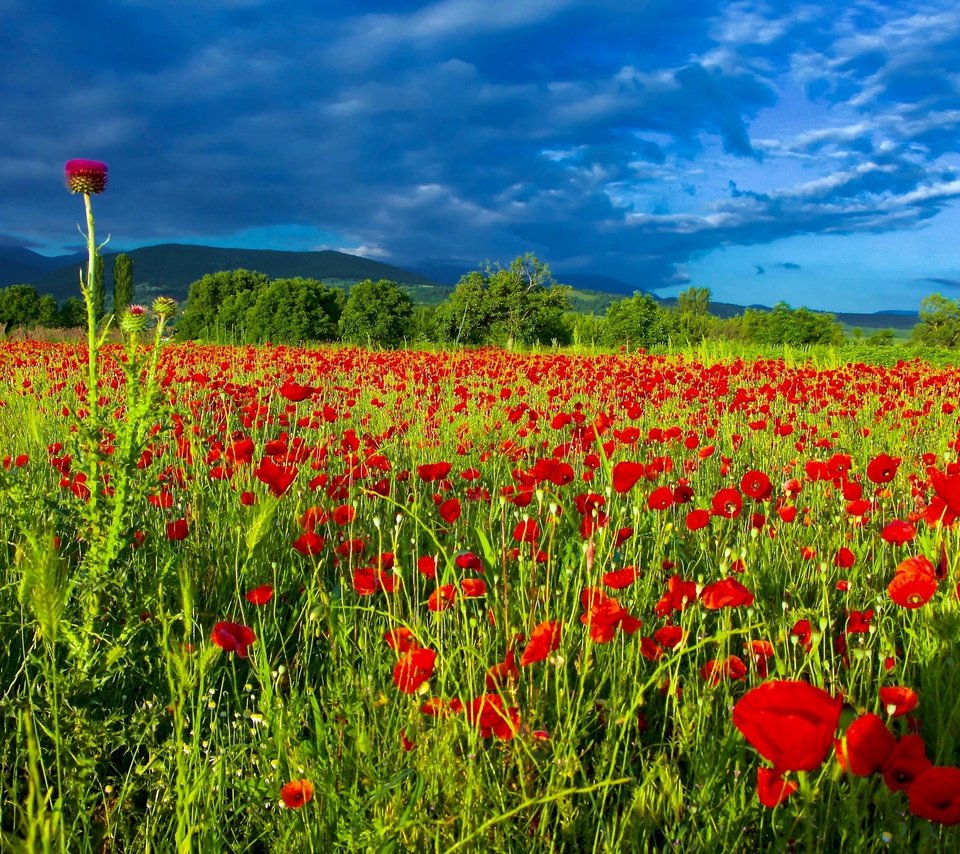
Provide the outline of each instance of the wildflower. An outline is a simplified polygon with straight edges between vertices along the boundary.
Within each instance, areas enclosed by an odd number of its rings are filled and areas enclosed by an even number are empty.
[[[234,622],[220,621],[214,626],[211,636],[212,642],[226,652],[235,652],[239,658],[248,658],[248,646],[257,640],[254,632],[247,626]]]
[[[104,192],[107,182],[107,176],[108,168],[107,164],[100,161],[83,159],[74,159],[66,162],[64,169],[67,188],[74,194],[98,194]]]
[[[280,793],[281,799],[284,805],[288,808],[298,809],[302,807],[312,799],[313,795],[313,787],[310,781],[303,779],[289,781],[281,788]]]
[[[263,584],[245,593],[245,598],[254,605],[261,606],[268,604],[273,597],[274,587],[270,584]]]
[[[935,766],[918,775],[908,789],[909,807],[911,813],[915,816],[949,826],[960,824],[960,768]]]
[[[747,692],[735,706],[733,712],[733,723],[761,755],[772,763],[775,771],[813,771],[822,763],[830,749],[842,707],[842,698],[833,696],[824,690],[801,681],[777,680],[765,683]]]

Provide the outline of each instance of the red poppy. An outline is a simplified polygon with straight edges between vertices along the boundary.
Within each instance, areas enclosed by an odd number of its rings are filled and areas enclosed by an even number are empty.
[[[672,625],[667,625],[657,629],[653,635],[656,642],[666,648],[672,649],[679,645],[686,638],[686,633],[680,626]]]
[[[927,603],[937,591],[938,583],[933,565],[925,556],[909,557],[897,566],[894,577],[887,588],[888,594],[893,602],[901,607],[918,608]]]
[[[620,461],[613,466],[612,471],[612,482],[613,488],[617,493],[622,494],[629,492],[634,486],[645,475],[645,468],[644,464],[630,461]]]
[[[765,501],[771,497],[772,493],[772,485],[770,479],[765,473],[756,470],[752,470],[745,473],[741,479],[740,484],[740,488],[744,495],[756,501]]]
[[[442,519],[448,524],[453,524],[461,515],[462,510],[460,500],[456,497],[452,497],[442,502],[438,507],[438,511]]]
[[[654,607],[654,613],[658,616],[664,617],[675,611],[682,611],[691,603],[697,600],[696,582],[690,581],[684,581],[677,575],[673,575],[668,581],[666,590]]]
[[[916,535],[916,528],[908,522],[901,520],[893,520],[886,525],[881,532],[881,536],[884,541],[896,545],[902,545],[912,540]]]
[[[843,739],[835,741],[835,747],[838,760],[843,768],[858,776],[868,776],[881,771],[896,746],[896,739],[879,715],[869,713],[860,716],[849,725]]]
[[[302,807],[312,799],[313,795],[313,787],[309,780],[303,779],[288,782],[281,788],[280,793],[281,799],[284,805],[288,808],[298,809]]]
[[[532,544],[538,542],[540,535],[540,531],[539,526],[536,520],[527,518],[517,524],[513,531],[513,541]]]
[[[842,707],[842,698],[833,696],[824,690],[801,681],[774,680],[761,685],[747,692],[733,708],[733,723],[761,755],[772,763],[775,771],[813,771],[822,763],[830,750]]]
[[[502,740],[511,740],[519,730],[520,722],[518,711],[515,707],[504,708],[503,698],[498,694],[488,693],[465,704],[463,709],[468,721],[479,729],[482,738],[488,738],[492,735]]]
[[[785,780],[782,775],[773,769],[760,766],[757,771],[757,787],[758,797],[762,805],[768,808],[774,808],[785,802],[792,794],[798,790],[798,785],[792,781]]]
[[[305,556],[312,556],[318,554],[323,548],[325,544],[324,538],[317,534],[311,531],[306,531],[291,544],[293,549]]]
[[[939,523],[949,527],[960,515],[960,473],[945,474],[932,467],[928,469],[929,483],[934,492],[929,505],[924,512],[923,517],[926,522],[931,525]]]
[[[892,791],[901,791],[909,788],[916,778],[930,768],[932,764],[925,754],[925,744],[920,736],[913,734],[901,736],[885,762],[882,770],[886,786]]]
[[[837,552],[834,558],[834,566],[845,569],[853,566],[856,560],[854,553],[849,548],[841,547]]]
[[[720,488],[715,494],[712,500],[711,505],[712,511],[714,515],[729,519],[739,516],[742,509],[743,500],[740,492],[736,489],[732,487]]]
[[[456,587],[452,584],[447,584],[436,588],[429,598],[427,605],[428,609],[433,612],[438,612],[446,610],[454,604],[457,594]]]
[[[409,694],[415,693],[419,687],[431,678],[434,670],[436,658],[436,652],[428,648],[410,647],[402,656],[395,666],[393,674],[393,682],[401,692]]]
[[[666,486],[661,486],[654,490],[647,499],[647,505],[649,509],[660,511],[668,509],[674,502],[674,495],[672,490]]]
[[[254,605],[261,606],[268,604],[273,597],[274,589],[271,584],[264,584],[250,590],[245,593],[245,598]]]
[[[879,688],[879,696],[883,707],[891,717],[900,717],[912,711],[918,706],[919,698],[915,690],[905,686],[888,686]]]
[[[712,685],[716,685],[725,680],[740,681],[746,678],[747,669],[745,663],[735,654],[722,659],[713,659],[705,663],[700,670],[701,678]]]
[[[214,644],[227,652],[235,652],[239,658],[248,658],[248,646],[256,641],[256,636],[252,629],[244,625],[234,622],[222,621],[215,624],[211,634],[211,639]]]
[[[701,604],[709,610],[716,610],[727,607],[748,607],[754,603],[754,594],[732,576],[709,584],[702,589],[699,596]]]
[[[174,541],[182,541],[188,536],[189,532],[188,524],[185,519],[177,519],[166,524],[166,535],[169,540]]]
[[[403,653],[419,646],[411,629],[407,627],[398,627],[387,631],[384,635],[385,642],[393,649],[398,652]]]
[[[526,666],[544,659],[559,647],[561,636],[561,623],[557,621],[544,621],[537,625],[532,631],[529,639],[521,656],[520,665]]]
[[[485,595],[487,591],[487,586],[485,580],[478,578],[466,578],[461,583],[461,592],[465,598],[477,598]]]
[[[869,480],[874,483],[880,485],[888,483],[894,478],[897,473],[900,462],[900,458],[893,458],[883,452],[872,459],[867,466],[866,473]]]
[[[423,555],[417,558],[417,569],[420,574],[430,579],[435,578],[436,572],[436,560],[434,557],[427,555]]]
[[[520,671],[516,664],[514,651],[512,647],[507,650],[504,660],[488,668],[485,675],[485,687],[487,691],[494,692],[508,688],[510,684],[518,681],[520,677]]]
[[[447,462],[440,462],[436,463],[431,463],[417,466],[417,474],[424,481],[429,482],[440,481],[447,477],[451,469],[451,464]]]
[[[710,521],[710,514],[707,510],[701,509],[695,509],[688,512],[685,518],[685,525],[691,532],[699,530],[707,526]]]
[[[302,401],[311,396],[314,390],[313,388],[299,384],[288,378],[279,389],[279,394],[289,401],[294,403]]]
[[[908,790],[909,808],[911,813],[918,817],[949,826],[960,824],[960,768],[940,766],[933,766],[917,776]]]
[[[604,585],[613,589],[624,589],[634,583],[640,577],[640,571],[634,567],[625,567],[619,570],[613,570],[608,572],[603,575],[601,580]]]
[[[272,458],[266,457],[254,471],[257,478],[268,486],[272,494],[276,497],[280,497],[287,492],[297,475],[297,469],[293,467],[281,467],[274,462]]]

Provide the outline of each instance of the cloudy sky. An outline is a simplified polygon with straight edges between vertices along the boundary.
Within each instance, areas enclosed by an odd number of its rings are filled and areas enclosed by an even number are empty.
[[[441,260],[467,267],[532,251],[559,273],[605,275],[670,296],[689,284],[710,287],[716,299],[745,303],[788,302],[837,310],[914,309],[932,291],[960,297],[960,9],[954,0],[852,0],[817,2],[678,0],[443,0],[437,2],[314,0],[102,0],[0,0],[0,115],[6,132],[0,142],[0,241],[51,254],[79,250],[82,205],[62,187],[62,162],[75,156],[104,160],[110,165],[110,188],[96,203],[98,228],[117,250],[171,241],[272,249],[340,249],[408,267]]]

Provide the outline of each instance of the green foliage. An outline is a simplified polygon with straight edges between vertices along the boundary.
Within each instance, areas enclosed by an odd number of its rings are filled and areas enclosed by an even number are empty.
[[[960,343],[960,301],[947,298],[937,292],[921,300],[919,313],[920,323],[915,326],[913,332],[913,341],[930,346],[955,347]]]
[[[511,347],[516,343],[525,345],[557,343],[569,343],[572,334],[564,316],[570,307],[568,287],[557,285],[553,279],[548,266],[530,252],[513,260],[509,267],[489,266],[482,272],[474,271],[461,278],[449,300],[438,308],[436,318],[438,334],[441,340],[471,345],[493,343]]]
[[[253,342],[276,341],[288,342],[333,341],[337,339],[339,322],[345,302],[345,295],[341,289],[329,287],[316,280],[299,278],[275,280],[257,290],[255,300],[245,314],[244,340]]]
[[[641,348],[648,349],[655,346],[667,343],[675,327],[675,316],[660,306],[651,295],[638,292],[632,297],[615,302],[607,309],[602,340],[609,346],[625,345],[631,349]]]
[[[230,297],[236,298],[239,293],[246,291],[254,291],[269,285],[270,279],[262,273],[241,269],[208,274],[190,285],[187,300],[182,316],[178,321],[176,333],[178,339],[184,340],[215,337],[218,331],[223,329],[222,321],[218,316],[222,305]]]
[[[114,313],[118,314],[128,307],[133,301],[134,292],[133,261],[126,253],[120,253],[114,257],[113,274],[113,299]]]
[[[709,288],[691,287],[679,293],[673,310],[674,318],[672,333],[680,342],[694,344],[706,338],[713,337],[717,320],[709,311],[711,294]]]
[[[895,331],[889,328],[875,330],[866,338],[865,343],[870,346],[891,346],[895,340]]]
[[[79,328],[84,327],[87,321],[86,310],[82,299],[78,297],[68,297],[58,309],[56,321],[56,326],[63,328]]]
[[[749,309],[743,315],[743,325],[747,338],[758,343],[769,345],[807,346],[817,344],[840,344],[844,341],[843,327],[832,314],[812,311],[806,308],[792,309],[786,302],[779,302],[770,312],[766,312]]]
[[[395,282],[383,279],[376,282],[367,279],[351,287],[340,321],[340,333],[343,340],[352,344],[393,348],[401,346],[410,338],[413,327],[413,304],[410,298]]]
[[[55,326],[57,318],[57,306],[55,300],[49,295],[40,295],[32,285],[20,284],[0,289],[0,323],[9,329],[15,327],[34,328],[38,326]]]

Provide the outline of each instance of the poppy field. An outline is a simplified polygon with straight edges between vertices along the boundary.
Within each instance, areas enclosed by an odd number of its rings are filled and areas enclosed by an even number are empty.
[[[95,372],[82,345],[33,342],[0,343],[0,527],[4,540],[0,588],[0,849],[66,851],[947,851],[960,849],[960,370],[911,361],[890,366],[696,354],[520,354],[494,350],[370,352],[344,348],[140,346],[131,325],[127,345],[103,345]]]

